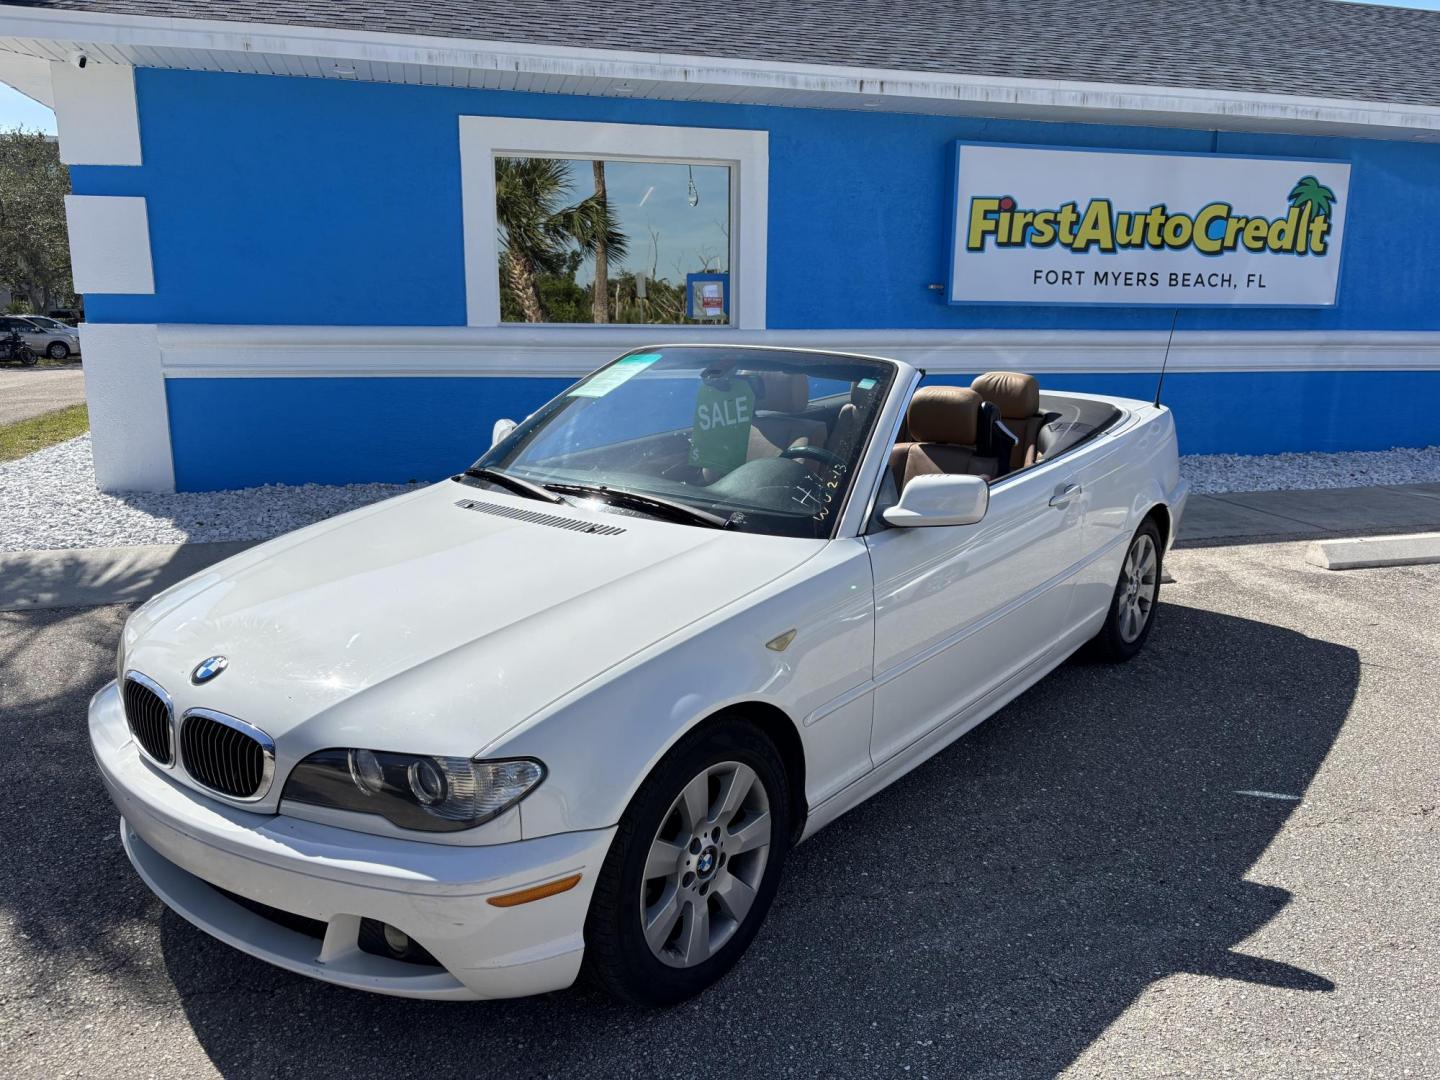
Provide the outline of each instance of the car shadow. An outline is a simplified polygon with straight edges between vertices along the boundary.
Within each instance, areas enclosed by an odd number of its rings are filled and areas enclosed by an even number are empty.
[[[221,1073],[234,1077],[276,1073],[329,1077],[464,1071],[510,1076],[649,1074],[852,1074],[911,1067],[911,1075],[1039,1076],[1063,1070],[1152,983],[1181,972],[1317,993],[1335,988],[1326,975],[1246,952],[1242,943],[1290,902],[1289,892],[1245,877],[1298,803],[1244,792],[1302,796],[1340,731],[1357,690],[1360,668],[1355,650],[1259,622],[1166,603],[1146,652],[1127,666],[1069,663],[980,728],[796,850],[767,925],[735,972],[698,999],[666,1011],[637,1012],[584,987],[529,1000],[442,1005],[364,995],[292,976],[225,947],[166,911],[162,929],[165,963],[197,1038]]]

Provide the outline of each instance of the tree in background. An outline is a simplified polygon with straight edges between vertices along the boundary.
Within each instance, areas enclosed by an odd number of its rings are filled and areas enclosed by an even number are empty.
[[[602,234],[597,240],[594,252],[594,286],[592,290],[592,322],[599,324],[609,322],[609,293],[608,258],[609,246],[607,236]],[[609,213],[605,177],[605,162],[597,159],[592,162],[594,190],[593,196],[608,219]]]
[[[577,203],[565,205],[572,188],[569,161],[549,158],[497,158],[496,163],[496,209],[501,252],[502,311],[513,304],[525,322],[559,321],[547,314],[541,287],[542,278],[573,277],[577,264],[569,257],[576,252],[593,259],[600,253],[623,260],[627,250],[627,238],[612,219],[603,192],[603,181],[599,192]],[[596,322],[595,307],[592,301],[591,316]]]
[[[65,215],[64,198],[70,191],[69,172],[60,162],[55,141],[39,132],[16,131],[0,133],[0,283],[16,296],[26,298],[32,310],[42,313],[74,303]]]

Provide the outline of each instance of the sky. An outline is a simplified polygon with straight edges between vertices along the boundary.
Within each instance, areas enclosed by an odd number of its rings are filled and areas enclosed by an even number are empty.
[[[624,260],[610,259],[609,275],[612,279],[623,270],[643,272],[681,285],[687,274],[709,267],[714,270],[728,270],[729,168],[722,166],[640,162],[606,162],[607,200],[629,242],[629,254]],[[588,161],[573,162],[570,201],[582,199],[593,192],[593,173]],[[588,261],[577,271],[576,280],[583,285],[593,278],[593,267]],[[695,206],[690,206],[690,181],[693,175]]]
[[[0,82],[0,130],[11,130],[20,127],[30,130],[39,129],[48,134],[56,134],[54,114],[51,110]]]
[[[0,82],[0,130],[11,130],[19,126],[32,130],[37,128],[48,134],[55,134],[54,112]],[[1371,3],[1387,3],[1391,6],[1407,7],[1440,11],[1440,0],[1342,0],[1342,2]]]

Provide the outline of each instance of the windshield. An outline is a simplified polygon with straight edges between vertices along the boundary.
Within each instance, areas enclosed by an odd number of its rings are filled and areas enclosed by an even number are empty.
[[[828,539],[848,493],[858,463],[894,375],[894,365],[884,361],[786,350],[688,346],[636,351],[597,371],[543,407],[482,457],[474,468],[498,471],[572,498],[594,499],[627,513],[649,513],[679,521],[688,507],[696,523],[775,535]]]

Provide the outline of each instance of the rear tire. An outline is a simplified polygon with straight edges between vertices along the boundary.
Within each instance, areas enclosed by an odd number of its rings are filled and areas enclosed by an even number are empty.
[[[35,366],[38,362],[38,358],[32,350],[27,346],[22,345],[16,353],[16,357],[22,366]]]
[[[690,998],[720,979],[749,947],[774,897],[790,842],[789,788],[784,765],[774,744],[758,727],[730,716],[707,724],[683,738],[659,763],[625,811],[600,874],[585,925],[585,965],[591,978],[615,996],[638,1006],[665,1006]]]
[[[1158,527],[1153,520],[1147,520],[1137,530],[1129,545],[1105,623],[1088,647],[1092,655],[1102,661],[1115,663],[1128,661],[1142,650],[1153,627],[1162,570],[1163,544]]]

